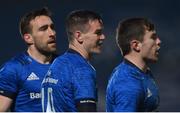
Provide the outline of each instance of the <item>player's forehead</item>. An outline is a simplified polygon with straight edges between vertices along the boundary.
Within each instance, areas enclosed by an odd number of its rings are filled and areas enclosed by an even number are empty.
[[[30,21],[31,26],[41,27],[45,25],[49,25],[53,24],[53,23],[50,17],[42,15],[40,16],[38,16],[34,18],[34,19]]]
[[[89,21],[89,25],[90,29],[99,30],[103,29],[103,24],[101,22],[101,20],[100,22],[97,18],[97,20]]]

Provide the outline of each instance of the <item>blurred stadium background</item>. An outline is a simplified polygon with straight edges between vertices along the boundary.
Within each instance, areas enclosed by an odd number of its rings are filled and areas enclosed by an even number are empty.
[[[174,112],[172,111],[180,112],[180,73],[180,10],[180,1],[178,0],[115,0],[1,0],[0,3],[0,64],[2,64],[17,53],[24,51],[26,46],[20,36],[18,28],[18,23],[22,15],[28,11],[36,8],[40,8],[46,5],[53,13],[53,18],[55,25],[57,33],[58,46],[58,50],[60,54],[66,50],[68,46],[67,38],[65,30],[65,20],[66,16],[70,11],[78,9],[86,9],[93,10],[101,14],[103,18],[104,23],[105,27],[104,32],[106,36],[106,39],[103,46],[103,51],[101,55],[97,55],[93,58],[92,63],[97,71],[97,78],[99,93],[98,111],[105,111],[105,92],[108,79],[109,78],[113,68],[118,65],[122,58],[118,48],[115,41],[115,30],[119,21],[125,18],[132,17],[146,17],[150,19],[156,26],[157,32],[162,42],[159,61],[155,64],[151,65],[151,68],[154,74],[159,86],[160,94],[161,101],[158,110],[164,112],[169,111]]]

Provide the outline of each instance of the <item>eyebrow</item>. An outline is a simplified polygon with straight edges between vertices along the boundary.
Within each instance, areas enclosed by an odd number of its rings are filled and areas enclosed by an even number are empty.
[[[40,30],[44,30],[47,29],[49,25],[47,24],[42,26],[38,29]],[[55,26],[54,25],[53,23],[51,24],[50,25],[51,28]]]
[[[153,33],[151,36],[152,39],[157,39],[158,37],[157,33]]]
[[[39,30],[44,30],[48,28],[48,27],[47,23],[46,25],[44,25],[40,27],[39,26]]]

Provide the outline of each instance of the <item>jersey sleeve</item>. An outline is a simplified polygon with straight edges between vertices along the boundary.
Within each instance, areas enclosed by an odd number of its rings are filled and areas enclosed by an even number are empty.
[[[94,103],[95,103],[97,96],[96,80],[96,76],[94,71],[91,68],[87,67],[82,67],[80,68],[76,68],[75,75],[73,77],[75,96],[75,100],[77,101],[82,100],[87,101]]]
[[[12,63],[6,63],[0,70],[0,95],[2,95],[12,99],[16,96],[17,88],[17,77],[16,75],[17,73],[15,68],[18,67]]]

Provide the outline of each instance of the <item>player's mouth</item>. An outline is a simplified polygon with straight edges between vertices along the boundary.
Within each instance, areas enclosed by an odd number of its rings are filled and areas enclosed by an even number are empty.
[[[100,39],[97,43],[98,46],[102,46],[103,45],[103,41],[101,40]]]
[[[160,47],[158,47],[155,52],[156,55],[160,55],[159,54]]]
[[[48,44],[56,44],[56,40],[50,40],[49,39]]]

